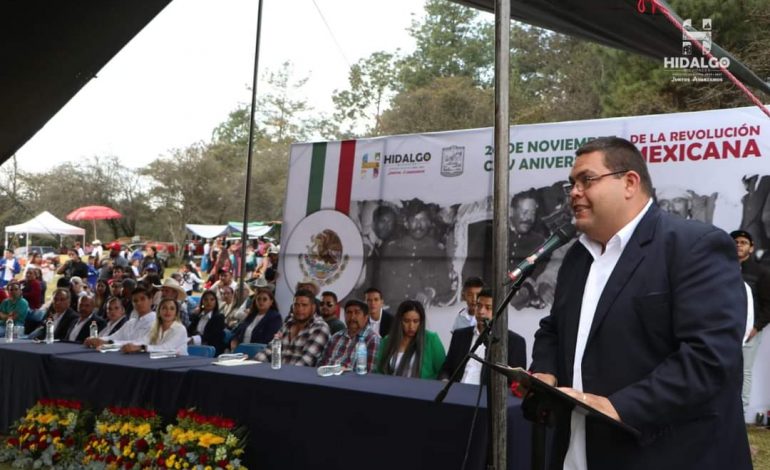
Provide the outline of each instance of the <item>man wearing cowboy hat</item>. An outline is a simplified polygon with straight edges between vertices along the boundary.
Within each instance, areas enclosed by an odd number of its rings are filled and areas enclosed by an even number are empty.
[[[161,292],[161,299],[170,299],[174,300],[178,303],[180,311],[180,319],[185,326],[188,326],[190,322],[185,300],[187,295],[182,286],[173,278],[166,278],[159,287]]]

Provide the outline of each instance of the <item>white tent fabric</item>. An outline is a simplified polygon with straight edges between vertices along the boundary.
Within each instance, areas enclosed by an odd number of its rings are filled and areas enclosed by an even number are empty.
[[[79,236],[83,238],[83,244],[85,247],[85,229],[65,223],[47,211],[45,211],[24,223],[5,227],[5,246],[8,247],[8,234],[26,234],[26,243],[28,247],[30,242],[29,234],[48,235],[54,236],[69,235]]]
[[[85,229],[63,222],[47,211],[44,211],[32,219],[21,224],[5,227],[5,233],[12,233],[41,234],[52,235],[72,235],[85,236]]]
[[[259,225],[255,226],[253,225],[247,227],[247,230],[249,238],[256,238],[264,235],[270,231],[274,227],[271,225]],[[243,227],[242,223],[230,223],[229,226],[231,232],[240,232]]]
[[[229,233],[228,225],[216,225],[194,224],[186,224],[186,227],[190,232],[203,238],[214,238]]]

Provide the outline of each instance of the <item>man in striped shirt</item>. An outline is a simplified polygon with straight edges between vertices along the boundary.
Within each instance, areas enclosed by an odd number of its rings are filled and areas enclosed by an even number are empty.
[[[340,364],[345,368],[351,369],[355,366],[356,346],[359,340],[359,336],[363,337],[367,350],[367,371],[371,371],[374,359],[381,337],[369,327],[369,311],[367,303],[352,298],[345,303],[345,316],[346,328],[335,333],[331,338],[325,349],[321,359],[319,365],[329,365]]]

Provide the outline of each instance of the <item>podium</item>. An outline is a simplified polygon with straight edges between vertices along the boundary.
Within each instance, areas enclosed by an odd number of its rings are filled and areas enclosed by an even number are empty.
[[[503,364],[490,362],[472,353],[471,357],[499,373],[521,384],[527,391],[522,403],[522,408],[525,419],[533,422],[531,463],[533,470],[541,470],[545,469],[546,426],[553,427],[558,416],[570,413],[576,408],[581,409],[587,415],[595,418],[613,427],[621,432],[627,433],[636,438],[642,436],[640,431],[624,423],[618,421],[580,400],[574,398],[555,387],[535,377],[522,368],[512,368]]]

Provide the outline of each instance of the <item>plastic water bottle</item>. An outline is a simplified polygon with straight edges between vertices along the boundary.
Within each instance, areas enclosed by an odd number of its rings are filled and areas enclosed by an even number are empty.
[[[54,338],[54,324],[53,320],[50,319],[46,321],[45,326],[45,342],[46,344],[50,344],[54,343],[55,339]]]
[[[14,338],[14,323],[13,321],[10,317],[6,322],[5,338],[7,343],[13,342]]]
[[[98,337],[98,327],[95,321],[92,321],[89,327],[89,337],[94,338]]]
[[[364,375],[368,373],[367,366],[367,349],[363,334],[358,335],[358,341],[356,347],[355,369],[355,373],[359,375]]]
[[[280,336],[276,335],[276,337],[272,340],[271,345],[271,369],[280,369],[282,365],[282,341]]]

